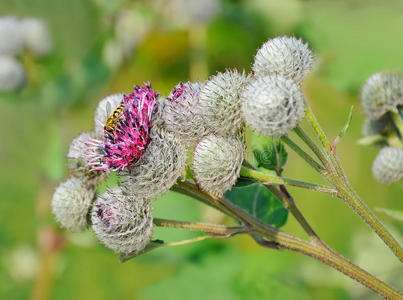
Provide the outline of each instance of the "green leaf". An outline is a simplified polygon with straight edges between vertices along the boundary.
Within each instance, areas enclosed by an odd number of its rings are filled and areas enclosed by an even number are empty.
[[[263,167],[263,168],[276,171],[281,174],[282,170],[282,167],[286,164],[287,160],[288,154],[284,147],[279,138],[275,137],[270,137],[262,136],[254,132],[252,142],[252,147],[254,156],[257,162],[257,167]]]
[[[225,197],[230,201],[264,222],[275,226],[279,228],[285,225],[287,220],[288,212],[283,206],[281,202],[269,191],[262,185],[256,183],[245,187],[234,187],[225,193]]]
[[[381,212],[394,219],[398,221],[403,222],[403,211],[398,210],[390,209],[379,207],[378,207],[374,210]]]
[[[256,182],[251,179],[246,177],[244,177],[240,176],[237,180],[234,186],[234,187],[238,187],[237,188],[249,186],[255,183]]]

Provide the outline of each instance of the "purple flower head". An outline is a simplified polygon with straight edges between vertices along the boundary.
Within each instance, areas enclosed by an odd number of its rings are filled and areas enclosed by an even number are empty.
[[[181,81],[176,87],[174,87],[170,94],[168,98],[168,100],[172,102],[174,101],[182,95],[184,91],[184,85]]]
[[[152,114],[158,98],[158,92],[152,90],[150,82],[140,86],[134,86],[134,92],[124,96],[122,103],[123,108],[113,128],[105,131],[104,140],[97,140],[93,139],[86,143],[90,146],[88,156],[92,157],[89,164],[92,165],[94,170],[115,171],[123,170],[140,159],[150,141],[150,130],[152,126]]]

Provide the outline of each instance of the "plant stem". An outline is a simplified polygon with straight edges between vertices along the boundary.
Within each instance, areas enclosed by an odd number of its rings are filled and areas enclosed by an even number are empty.
[[[339,189],[338,197],[345,201],[377,234],[392,251],[399,260],[403,263],[403,249],[397,241],[386,228],[376,216],[350,187],[346,187],[340,184]]]
[[[391,111],[390,113],[392,117],[393,121],[399,132],[400,136],[400,138],[403,138],[403,120],[399,113],[400,112],[395,111]]]
[[[252,226],[255,231],[273,242],[267,241],[271,248],[286,249],[293,251],[298,252],[322,262],[337,270],[353,279],[382,296],[388,299],[403,299],[403,295],[398,291],[357,266],[325,245],[316,243],[310,243],[303,241],[276,228],[263,222],[227,200],[222,198],[218,198],[199,190],[196,185],[189,182],[181,182],[180,185],[197,193],[202,194],[209,198],[219,206],[221,206],[248,225]],[[265,244],[258,239],[263,246]]]
[[[334,196],[337,194],[337,190],[332,187],[324,185],[316,184],[308,182],[291,179],[268,174],[264,173],[254,170],[242,166],[241,168],[240,175],[254,179],[266,185],[274,184],[285,185],[293,186],[311,190],[330,194]]]
[[[296,205],[292,197],[279,190],[275,187],[274,186],[266,185],[266,186],[270,191],[273,195],[275,195],[292,214],[310,238],[311,242],[315,243],[316,244],[324,244],[324,243],[310,225]]]
[[[303,141],[312,151],[322,163],[325,167],[326,170],[332,169],[332,167],[327,156],[316,144],[306,132],[298,125],[294,130],[294,131]]]
[[[323,246],[315,246],[308,243],[296,241],[284,241],[281,237],[277,241],[281,246],[282,248],[298,252],[322,262],[355,280],[373,291],[387,299],[403,299],[403,295],[397,290],[372,275],[354,264],[347,259],[328,248]]]
[[[154,218],[153,221],[154,225],[161,227],[173,228],[177,228],[190,230],[206,232],[215,234],[220,235],[224,235],[229,233],[233,233],[248,232],[249,228],[242,226],[228,226],[216,224],[210,224],[195,222],[188,222],[184,221],[170,220],[158,218]]]
[[[331,148],[331,146],[324,132],[316,118],[311,108],[308,104],[309,103],[305,102],[306,114],[306,116],[309,122],[316,133],[323,146],[326,150],[330,150]]]
[[[208,239],[219,238],[229,238],[233,236],[233,235],[228,234],[226,235],[204,235],[200,236],[190,239],[173,242],[165,243],[160,246],[179,246],[194,243],[204,240]]]
[[[329,156],[332,163],[332,167],[336,170],[336,173],[344,179],[347,184],[347,179],[343,171],[342,170],[341,165],[337,158],[336,157],[335,153],[335,149],[332,149],[332,145],[329,142],[324,132],[316,118],[311,108],[308,104],[309,103],[305,103],[306,111],[306,116],[314,131],[321,142],[325,150],[326,155],[328,158]],[[328,170],[331,168],[327,168]]]
[[[286,135],[281,137],[281,141],[288,145],[291,149],[295,152],[311,166],[320,174],[323,176],[327,173],[326,169],[301,148],[290,138]]]
[[[397,133],[390,133],[387,139],[386,140],[389,145],[389,146],[402,149],[403,147],[403,140],[400,139]]]
[[[125,262],[133,258],[138,256],[149,252],[158,248],[170,246],[179,246],[194,243],[199,242],[203,240],[216,238],[230,238],[239,233],[244,233],[242,232],[233,232],[235,233],[220,234],[216,234],[204,235],[189,239],[173,242],[164,243],[164,242],[159,240],[155,243],[154,241],[150,242],[148,246],[140,252],[136,254],[136,253],[121,254],[120,257],[120,262],[124,263]]]
[[[331,151],[330,145],[325,135],[311,109],[307,103],[306,105],[306,115],[319,139],[324,147],[327,154],[331,159],[331,166],[325,165],[329,172],[329,173],[326,177],[329,182],[332,183],[337,190],[337,196],[343,200],[367,223],[393,252],[398,259],[403,263],[403,249],[396,240],[389,232],[386,228],[374,214],[357,195],[350,185],[339,161],[334,151]],[[311,148],[318,148],[315,143]]]
[[[180,193],[184,195],[191,196],[189,197],[195,198],[200,201],[207,205],[216,209],[219,210],[225,214],[230,215],[230,214],[223,209],[224,208],[219,207],[213,202],[209,199],[203,195],[200,195],[200,194],[190,190],[185,187],[181,186],[180,181],[178,181],[178,183],[171,188],[172,191]]]

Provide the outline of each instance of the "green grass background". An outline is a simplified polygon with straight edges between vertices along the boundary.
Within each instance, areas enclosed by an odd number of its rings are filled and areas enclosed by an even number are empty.
[[[216,299],[378,299],[375,295],[331,269],[302,255],[259,248],[250,238],[240,236],[227,241],[206,241],[196,244],[157,250],[123,264],[119,264],[118,257],[98,243],[90,231],[78,234],[65,233],[54,221],[49,205],[54,188],[66,177],[65,158],[71,140],[83,131],[92,129],[94,108],[100,99],[114,92],[129,92],[133,85],[148,80],[164,95],[180,80],[188,80],[190,51],[187,30],[157,24],[122,69],[112,73],[100,61],[101,44],[110,35],[104,12],[90,0],[0,0],[0,14],[44,18],[50,25],[55,48],[51,56],[36,61],[26,52],[20,57],[28,71],[28,87],[20,93],[0,95],[0,299],[11,299]],[[293,34],[308,41],[315,52],[317,64],[314,71],[304,84],[304,92],[328,135],[334,138],[345,122],[350,106],[355,106],[351,126],[339,145],[337,151],[353,186],[370,207],[403,208],[403,188],[397,185],[381,186],[372,179],[370,168],[378,149],[356,145],[363,119],[357,95],[366,77],[378,71],[403,71],[403,2],[398,0],[376,1],[351,0],[335,1],[325,0],[233,1],[222,1],[222,12],[208,25],[207,56],[210,75],[231,66],[249,71],[256,49],[268,38],[283,34]],[[339,200],[307,191],[291,189],[295,199],[321,237],[335,249],[381,278],[403,289],[403,269],[387,249],[356,215]],[[205,220],[206,210],[202,205],[170,191],[155,203],[155,216],[185,220]],[[294,154],[289,152],[289,160],[284,172],[287,177],[320,182],[319,178]],[[58,251],[46,252],[43,248],[43,233],[52,228],[66,242]],[[155,236],[169,241],[193,237],[195,233],[156,229]],[[403,227],[386,216],[379,215],[402,241]],[[284,230],[304,236],[291,216]],[[111,6],[129,6],[131,1],[111,1]]]

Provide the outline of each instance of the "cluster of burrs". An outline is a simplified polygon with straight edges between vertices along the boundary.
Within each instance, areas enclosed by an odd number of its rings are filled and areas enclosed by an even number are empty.
[[[236,183],[244,159],[246,148],[243,138],[243,133],[246,125],[264,136],[281,136],[295,128],[304,116],[305,106],[300,84],[312,67],[313,57],[308,45],[293,37],[277,37],[266,42],[257,52],[251,74],[231,70],[211,76],[205,83],[180,82],[166,98],[160,96],[147,84],[141,87],[136,86],[134,92],[128,95],[118,94],[107,97],[100,102],[96,111],[94,132],[84,133],[73,141],[68,154],[70,178],[56,189],[52,202],[53,212],[63,227],[72,230],[82,230],[90,226],[103,244],[119,253],[140,253],[151,240],[153,231],[152,202],[172,187],[183,174],[192,174],[191,179],[204,191],[219,198]],[[115,172],[122,180],[116,188],[108,188],[104,195],[96,195],[95,187],[106,178],[109,172]],[[186,167],[192,172],[184,172]]]
[[[403,78],[399,74],[389,73],[376,73],[368,78],[361,91],[362,108],[366,118],[364,122],[362,133],[364,137],[360,142],[363,144],[374,144],[380,147],[381,149],[374,161],[372,167],[372,172],[375,179],[382,184],[390,184],[398,181],[403,178]]]

